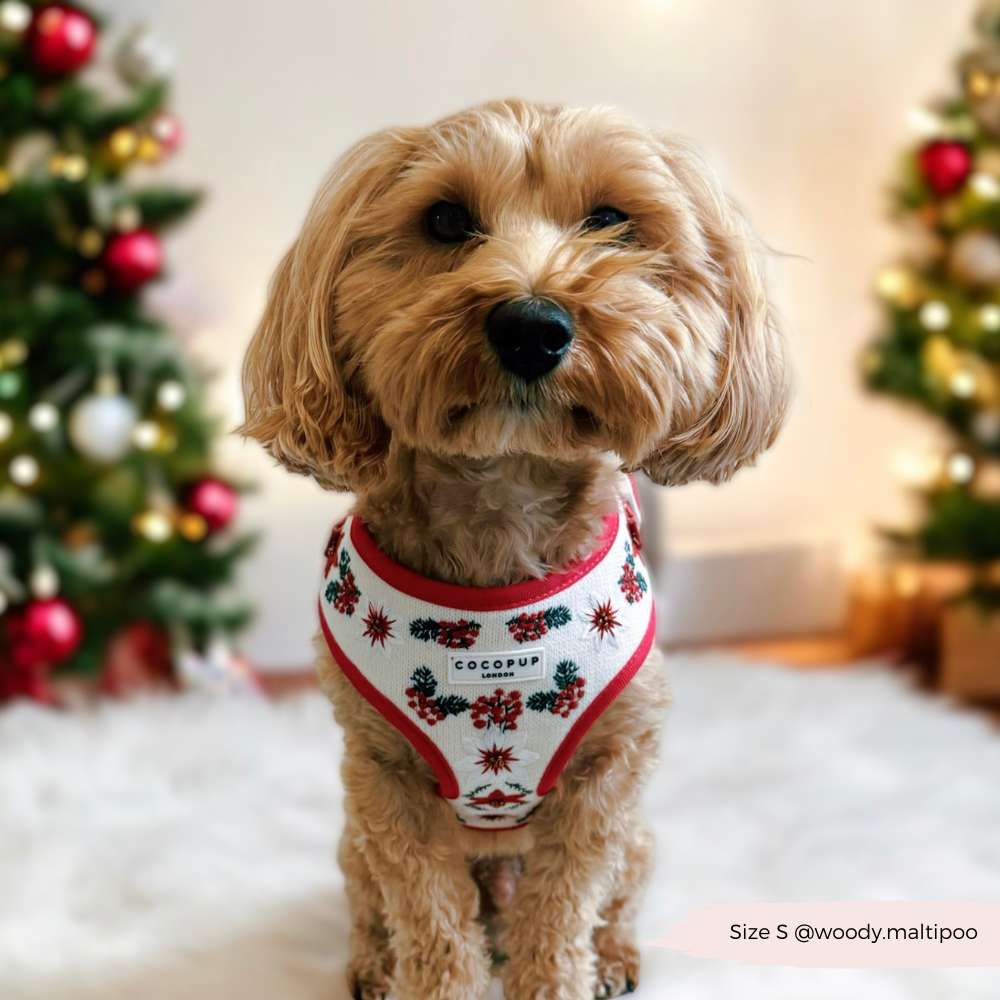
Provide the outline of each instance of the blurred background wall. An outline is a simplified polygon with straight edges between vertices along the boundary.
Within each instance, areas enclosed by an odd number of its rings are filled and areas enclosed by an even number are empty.
[[[858,389],[857,358],[879,319],[869,293],[872,273],[891,253],[896,240],[883,219],[896,150],[910,140],[905,111],[950,81],[948,62],[970,22],[972,0],[740,0],[515,0],[367,0],[363,3],[242,0],[106,0],[104,7],[120,26],[145,18],[178,55],[174,104],[189,136],[173,173],[211,189],[206,207],[173,243],[173,303],[201,327],[194,346],[219,372],[216,406],[232,426],[242,417],[238,371],[273,269],[296,234],[317,183],[336,156],[361,136],[389,124],[426,122],[487,99],[509,95],[570,104],[616,103],[649,125],[696,138],[773,249],[773,293],[788,333],[799,388],[792,416],[778,444],[759,466],[723,488],[695,485],[661,494],[666,547],[674,559],[665,584],[671,606],[666,626],[675,640],[832,627],[842,609],[842,568],[862,558],[873,526],[905,515],[904,496],[888,468],[891,451],[933,433],[884,402],[871,401]],[[262,487],[246,504],[246,520],[267,532],[243,580],[261,609],[246,650],[263,667],[303,666],[310,658],[316,568],[326,534],[349,502],[275,468],[257,446],[231,440],[222,447],[228,469],[255,477]],[[746,580],[766,581],[747,593]]]

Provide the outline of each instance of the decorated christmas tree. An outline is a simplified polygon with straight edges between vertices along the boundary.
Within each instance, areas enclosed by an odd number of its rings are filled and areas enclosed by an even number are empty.
[[[148,31],[132,32],[118,48],[113,61],[97,58],[101,30],[95,15],[78,7],[1,0],[0,16],[0,700],[20,694],[46,700],[51,670],[101,672],[112,690],[140,676],[196,670],[201,663],[225,671],[228,634],[246,622],[248,613],[226,586],[250,541],[231,532],[238,491],[212,472],[211,441],[217,429],[204,413],[202,373],[192,369],[167,325],[143,306],[142,290],[164,272],[161,233],[195,208],[199,194],[156,182],[156,166],[172,155],[182,138],[181,123],[166,109],[168,54]]]
[[[910,463],[905,476],[923,495],[925,514],[916,529],[892,536],[905,551],[921,559],[962,561],[972,568],[971,594],[989,607],[1000,603],[1000,590],[990,568],[1000,557],[1000,281],[1000,2],[993,0],[982,7],[975,22],[976,42],[958,61],[956,93],[914,113],[914,125],[923,133],[920,145],[906,153],[895,195],[896,212],[909,244],[906,259],[879,272],[875,287],[886,308],[883,333],[862,358],[868,386],[915,404],[946,427],[952,445],[943,454]]]

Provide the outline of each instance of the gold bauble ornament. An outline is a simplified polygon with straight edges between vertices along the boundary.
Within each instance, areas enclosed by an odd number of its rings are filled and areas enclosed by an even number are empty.
[[[139,137],[135,130],[126,126],[122,126],[114,130],[109,136],[107,142],[108,152],[112,159],[120,163],[124,163],[130,160],[136,153],[139,143]]]
[[[145,162],[155,162],[162,158],[163,153],[163,149],[160,143],[151,135],[145,135],[140,138],[136,155],[139,160]]]
[[[102,251],[104,244],[104,240],[103,236],[99,230],[92,227],[88,227],[81,232],[77,244],[77,250],[83,256],[89,259],[96,258]]]
[[[895,265],[881,269],[876,276],[875,288],[878,295],[885,300],[902,309],[913,309],[923,301],[923,289],[918,275],[908,267]]]
[[[929,337],[926,341],[921,352],[921,361],[925,371],[941,382],[946,384],[961,365],[959,354],[950,340],[944,336],[939,334]]]
[[[80,154],[69,154],[63,159],[61,172],[64,179],[74,183],[82,181],[86,177],[89,167],[88,162],[84,156]]]
[[[194,542],[200,541],[207,535],[208,529],[207,523],[201,515],[191,512],[183,514],[179,519],[178,524],[178,530],[182,537],[189,541]]]

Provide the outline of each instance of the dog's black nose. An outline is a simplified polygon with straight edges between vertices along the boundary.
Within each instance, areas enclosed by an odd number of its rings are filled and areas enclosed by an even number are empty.
[[[527,382],[532,382],[554,369],[567,351],[573,338],[574,327],[572,318],[564,309],[550,300],[538,297],[505,301],[492,310],[486,321],[487,336],[502,365],[510,372]]]

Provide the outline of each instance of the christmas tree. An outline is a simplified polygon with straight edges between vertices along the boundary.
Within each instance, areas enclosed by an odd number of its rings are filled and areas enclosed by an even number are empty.
[[[167,325],[144,308],[141,292],[163,270],[160,233],[194,209],[199,194],[148,179],[181,142],[181,123],[165,108],[168,53],[142,29],[125,38],[114,59],[115,74],[95,54],[101,30],[96,16],[78,7],[4,0],[0,4],[0,614],[0,700],[20,694],[47,700],[51,669],[100,672],[115,686],[138,668],[168,672],[209,646],[218,653],[219,639],[246,622],[249,611],[228,594],[227,583],[250,541],[227,530],[237,509],[236,488],[212,474],[210,447],[215,428],[205,415],[202,377],[183,356]]]
[[[972,596],[993,607],[1000,602],[1000,590],[989,569],[1000,557],[1000,495],[997,488],[1000,453],[1000,2],[993,0],[982,7],[975,21],[976,43],[958,62],[958,92],[914,113],[914,124],[924,133],[920,144],[905,155],[895,196],[896,214],[910,241],[909,258],[878,273],[875,287],[886,308],[884,333],[862,358],[867,385],[917,405],[947,427],[952,444],[947,453],[926,459],[909,469],[909,482],[923,494],[925,515],[914,531],[890,536],[915,557],[932,560],[959,560],[973,569]]]

